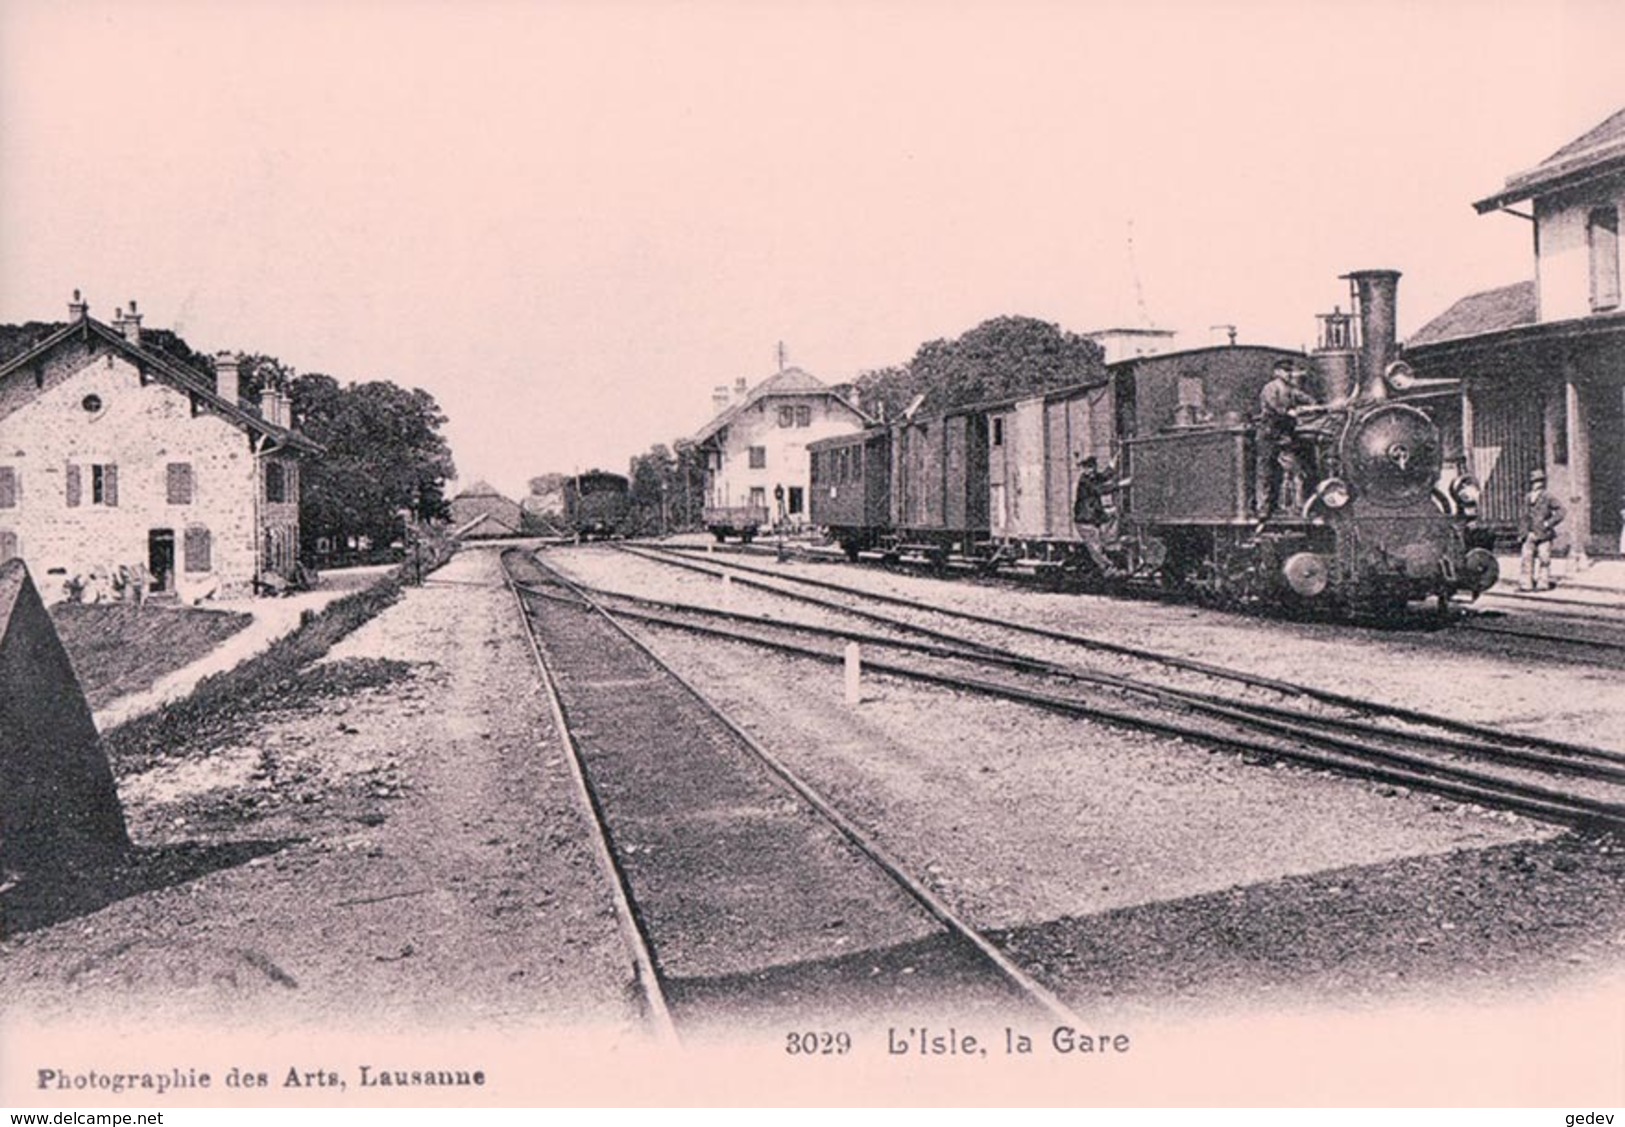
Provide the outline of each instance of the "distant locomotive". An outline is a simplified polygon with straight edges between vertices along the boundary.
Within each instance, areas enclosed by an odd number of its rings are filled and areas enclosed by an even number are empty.
[[[1326,316],[1322,345],[1311,357],[1326,407],[1304,410],[1299,435],[1313,449],[1319,482],[1305,497],[1288,487],[1281,506],[1265,520],[1254,514],[1257,427],[1249,420],[1274,361],[1302,353],[1235,345],[1120,362],[1102,382],[946,412],[812,444],[812,515],[854,559],[865,549],[992,569],[1011,565],[1083,573],[1093,570],[1072,521],[1072,502],[1083,457],[1119,465],[1128,483],[1119,495],[1113,556],[1134,579],[1231,602],[1267,600],[1379,613],[1431,595],[1443,610],[1456,595],[1477,596],[1497,580],[1496,557],[1476,540],[1477,483],[1447,464],[1445,437],[1426,405],[1433,388],[1420,386],[1395,356],[1394,305],[1398,273],[1368,270],[1350,275],[1356,314]]]
[[[581,540],[604,539],[626,534],[631,514],[628,477],[616,474],[594,470],[567,479],[564,485],[564,517],[567,529]]]

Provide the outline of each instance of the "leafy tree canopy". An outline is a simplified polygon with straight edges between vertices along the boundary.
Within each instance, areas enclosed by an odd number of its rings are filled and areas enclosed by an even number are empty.
[[[988,320],[953,340],[934,340],[921,345],[909,364],[865,372],[855,381],[863,410],[873,416],[883,412],[886,419],[898,419],[916,396],[924,395],[923,409],[932,413],[963,405],[1014,397],[1048,388],[1087,383],[1106,378],[1101,346],[1054,324],[1023,316],[1005,316]]]
[[[306,461],[301,482],[301,535],[309,547],[320,537],[368,536],[376,543],[387,543],[400,536],[400,510],[410,510],[417,521],[444,518],[448,513],[443,487],[456,473],[450,449],[440,430],[447,420],[431,395],[419,389],[407,390],[385,380],[345,386],[323,373],[305,373],[291,380],[294,422],[305,435],[326,447],[326,455]]]

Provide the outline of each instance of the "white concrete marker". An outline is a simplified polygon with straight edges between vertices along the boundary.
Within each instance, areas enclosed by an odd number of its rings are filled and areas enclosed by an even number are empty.
[[[861,660],[860,647],[857,642],[849,642],[845,648],[845,703],[851,707],[861,703]]]

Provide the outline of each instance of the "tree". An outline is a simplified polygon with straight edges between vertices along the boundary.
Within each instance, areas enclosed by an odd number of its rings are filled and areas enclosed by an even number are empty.
[[[863,373],[856,382],[864,410],[873,416],[883,410],[888,419],[899,418],[917,395],[925,395],[924,409],[933,412],[973,403],[992,401],[1050,388],[1092,382],[1106,377],[1102,351],[1097,343],[1052,324],[1023,316],[1006,316],[988,320],[953,340],[935,340],[922,344],[909,364]]]
[[[420,389],[407,390],[385,380],[344,387],[330,376],[309,372],[291,381],[294,421],[306,436],[326,447],[326,454],[306,461],[301,486],[301,535],[308,552],[320,538],[368,537],[376,544],[387,544],[400,535],[400,510],[409,510],[419,522],[448,516],[443,487],[456,473],[449,446],[440,431],[446,420],[432,396]]]
[[[675,478],[676,460],[667,446],[655,443],[646,454],[633,456],[630,469],[629,498],[635,514],[637,530],[641,532],[664,532],[669,530],[668,496]]]

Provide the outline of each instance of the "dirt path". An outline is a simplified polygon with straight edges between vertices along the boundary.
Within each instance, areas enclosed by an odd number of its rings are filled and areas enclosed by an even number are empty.
[[[339,646],[235,747],[176,748],[154,768],[119,780],[139,858],[100,897],[106,905],[34,927],[0,945],[0,988],[11,1016],[82,1019],[97,1012],[139,1012],[258,1030],[310,1023],[364,1027],[499,1027],[506,1023],[630,1023],[630,965],[619,940],[604,881],[583,844],[582,819],[509,594],[501,588],[495,551],[467,551]]]

